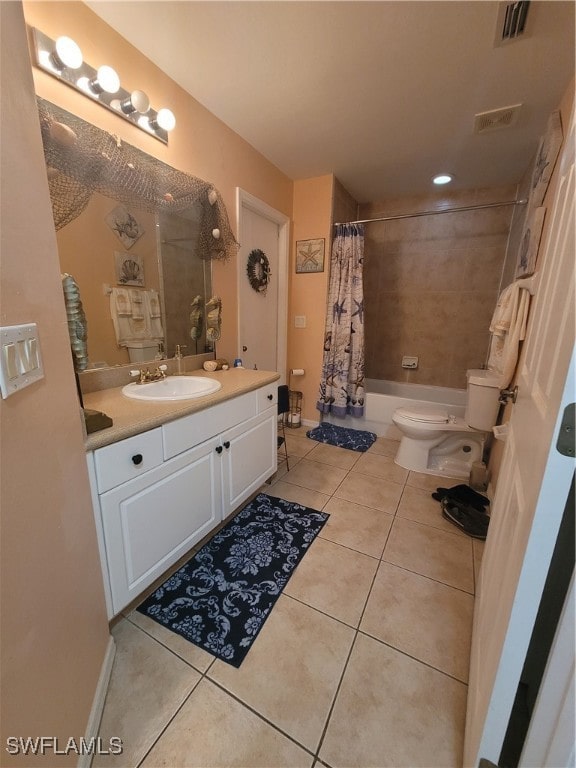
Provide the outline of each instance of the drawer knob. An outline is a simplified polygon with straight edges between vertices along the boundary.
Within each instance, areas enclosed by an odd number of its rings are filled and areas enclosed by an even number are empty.
[[[137,466],[141,464],[143,460],[143,458],[142,454],[135,454],[132,458],[133,463]]]
[[[227,449],[231,448],[230,447],[230,441],[225,441],[224,443],[224,447]]]
[[[218,454],[221,454],[223,449],[222,446],[217,446],[215,449]]]
[[[267,399],[271,401],[273,400],[273,394],[269,394],[268,396],[267,394]]]

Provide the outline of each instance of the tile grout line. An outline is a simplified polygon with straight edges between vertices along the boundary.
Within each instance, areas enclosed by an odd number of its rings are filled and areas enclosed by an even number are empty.
[[[379,569],[381,560],[390,536],[392,528],[391,525],[386,538],[380,559],[373,576],[358,622],[357,626],[354,630],[354,637],[345,663],[328,713],[325,722],[315,754],[315,761],[320,760],[319,754],[323,745],[330,722],[344,679],[358,636],[360,633],[360,627]],[[402,494],[400,494],[393,517],[395,519]]]

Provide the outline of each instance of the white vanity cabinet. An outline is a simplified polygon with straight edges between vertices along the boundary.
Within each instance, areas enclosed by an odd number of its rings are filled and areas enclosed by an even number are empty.
[[[239,396],[167,423],[160,427],[96,450],[88,456],[109,617],[114,616],[137,597],[225,518],[234,511],[277,470],[277,383]]]

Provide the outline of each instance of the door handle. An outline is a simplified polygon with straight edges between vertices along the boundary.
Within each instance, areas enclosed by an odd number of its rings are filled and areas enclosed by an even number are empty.
[[[221,454],[223,450],[222,446],[218,445],[215,449],[218,454]]]
[[[230,447],[230,441],[225,441],[223,444],[226,449],[228,450]]]
[[[246,347],[248,346],[243,346],[242,349],[243,352],[246,352],[248,348]]]

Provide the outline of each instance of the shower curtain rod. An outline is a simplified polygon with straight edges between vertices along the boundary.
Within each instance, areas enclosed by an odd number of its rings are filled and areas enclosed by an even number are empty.
[[[476,210],[490,208],[513,205],[525,205],[529,201],[525,199],[516,200],[479,205],[455,208],[450,208],[425,211],[408,214],[406,214],[369,219],[346,222],[335,223],[334,226],[340,226],[346,224],[360,224],[409,218],[447,213],[452,213]]]

